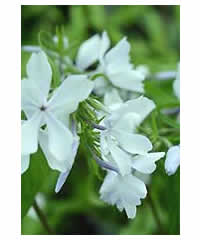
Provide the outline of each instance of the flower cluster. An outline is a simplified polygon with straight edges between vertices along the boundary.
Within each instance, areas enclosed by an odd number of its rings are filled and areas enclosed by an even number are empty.
[[[143,82],[147,73],[143,67],[135,67],[130,60],[130,45],[125,37],[117,45],[110,49],[110,39],[105,31],[101,36],[97,34],[83,43],[80,47],[74,62],[68,57],[56,58],[54,63],[60,66],[60,81],[54,85],[53,69],[49,52],[43,51],[39,48],[37,53],[32,54],[27,64],[27,78],[22,80],[21,84],[22,88],[21,104],[25,117],[21,123],[22,137],[21,157],[22,163],[22,173],[28,170],[30,162],[30,156],[38,151],[38,145],[43,152],[50,168],[60,172],[55,191],[59,191],[66,180],[72,168],[80,142],[80,138],[84,139],[85,146],[99,166],[107,172],[103,183],[100,189],[100,199],[112,205],[116,205],[120,211],[125,210],[128,218],[134,218],[136,214],[136,206],[141,205],[141,199],[146,198],[147,190],[141,175],[149,175],[156,170],[156,162],[164,156],[164,152],[153,152],[153,145],[149,138],[137,131],[141,124],[156,107],[155,103],[147,97],[143,96],[144,92]],[[67,49],[71,46],[65,36],[63,47]],[[53,40],[56,44],[59,40],[55,36]]]

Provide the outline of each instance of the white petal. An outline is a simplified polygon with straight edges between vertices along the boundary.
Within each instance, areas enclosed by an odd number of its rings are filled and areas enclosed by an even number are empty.
[[[106,92],[104,96],[104,103],[107,107],[108,105],[110,109],[113,110],[114,110],[120,107],[123,102],[117,90],[113,88],[111,90]]]
[[[133,160],[132,164],[133,168],[137,170],[142,173],[147,174],[151,174],[156,168],[156,164],[154,163],[160,159],[160,158],[164,157],[165,153],[163,152],[158,152],[156,153],[149,153],[145,155],[138,155],[134,157],[133,156]]]
[[[22,155],[21,158],[21,174],[22,174],[28,169],[30,162],[30,155]]]
[[[107,75],[112,84],[119,88],[133,91],[141,93],[145,92],[144,91],[144,86],[142,82],[144,79],[144,75],[142,75],[139,71],[133,70],[120,69],[120,66],[116,68],[116,66],[111,65],[107,71]],[[108,71],[111,67],[112,71]]]
[[[63,172],[68,171],[66,170],[71,169],[71,161],[70,157],[62,161],[58,160],[50,151],[49,149],[48,132],[46,131],[41,130],[39,134],[39,142],[42,150],[44,154],[51,169],[57,170]]]
[[[134,176],[141,180],[143,182],[144,182],[145,185],[150,185],[152,178],[153,177],[149,174],[145,174],[140,172],[136,170],[135,172],[134,170]]]
[[[40,52],[38,53],[34,53],[32,54],[30,59],[27,64],[27,74],[29,79],[35,82],[38,87],[44,95],[46,97],[48,96],[48,92],[49,92],[52,75],[52,73],[51,68],[46,55],[44,52]]]
[[[101,130],[100,137],[100,143],[101,153],[105,155],[109,154],[109,150],[107,141],[106,140],[106,135],[103,130],[102,132]]]
[[[145,78],[150,75],[150,70],[148,66],[146,65],[138,65],[135,69],[141,73]]]
[[[97,60],[99,56],[99,49],[101,45],[100,40],[100,39],[99,35],[94,35],[94,36],[85,41],[80,47],[77,55],[76,62],[77,67],[81,70],[84,70],[97,61]]]
[[[49,136],[48,142],[49,150],[54,157],[58,160],[61,161],[65,161],[70,155],[72,150],[73,138],[72,134],[68,128],[64,126],[61,122],[54,118],[54,116],[50,113],[46,113],[45,118],[47,124],[48,132],[48,138]]]
[[[43,114],[40,112],[42,111],[37,111],[33,116],[32,118],[24,122],[23,123],[21,129],[21,149],[22,155],[28,155],[28,154],[36,152],[38,148],[38,133],[40,126],[41,120],[42,122]]]
[[[104,78],[103,77],[99,77],[95,79],[94,84],[94,90],[95,94],[99,96],[103,96],[106,92],[108,88],[108,84]]]
[[[70,170],[65,171],[67,172],[61,172],[59,176],[56,184],[55,191],[57,194],[59,192],[66,181],[67,178],[70,172]]]
[[[142,135],[138,134],[133,134],[118,130],[113,129],[112,132],[113,136],[115,136],[122,148],[129,152],[129,153],[136,154],[145,154],[152,149],[152,145],[149,139],[146,137]]]
[[[39,142],[42,149],[44,153],[50,167],[51,168],[59,171],[64,173],[67,172],[69,173],[73,165],[75,157],[76,156],[79,144],[79,138],[76,134],[74,137],[72,147],[70,154],[67,159],[66,158],[63,162],[55,158],[49,150],[48,145],[49,147],[48,136],[48,132],[46,131],[40,130],[39,137]]]
[[[117,208],[121,211],[125,209],[128,217],[130,218],[134,218],[136,213],[136,206],[141,204],[141,203],[140,199],[146,197],[147,191],[144,183],[143,182],[132,175],[131,174],[123,176],[123,177],[112,172],[108,172],[108,173],[100,189],[100,191],[101,199],[108,203],[112,205],[116,204]]]
[[[105,57],[106,64],[112,63],[114,62],[119,64],[120,67],[120,64],[127,64],[129,63],[129,59],[130,45],[126,39],[127,38],[123,38],[120,42],[107,53]]]
[[[65,172],[60,173],[60,174],[57,181],[56,185],[55,192],[58,193],[64,184],[67,179],[68,176],[70,172],[75,159],[75,155],[76,156],[79,144],[79,138],[75,132],[74,137],[74,139],[72,147],[72,151],[70,163],[71,168],[70,166]]]
[[[121,118],[114,124],[113,125],[113,129],[120,130],[131,133],[136,129],[141,121],[141,120],[140,116],[136,113],[134,113],[130,112],[126,114],[121,116]]]
[[[116,121],[122,116],[130,112],[138,114],[140,117],[140,122],[137,123],[140,124],[148,115],[155,107],[155,105],[153,101],[145,97],[142,96],[136,99],[130,100],[126,102],[118,109],[112,113],[112,118]]]
[[[94,86],[94,83],[88,80],[87,76],[83,75],[72,75],[67,78],[67,79],[63,81],[61,85],[54,93],[52,97],[48,103],[50,110],[55,111],[60,111],[60,109],[66,111],[66,113],[71,113],[75,111],[78,106],[78,103],[84,100],[88,97],[92,90]]]
[[[101,61],[103,57],[106,52],[110,46],[110,40],[108,36],[107,32],[103,32],[101,40],[100,52],[99,55]]]
[[[131,158],[126,152],[122,150],[113,143],[109,143],[109,149],[113,158],[117,165],[121,174],[123,175],[128,174],[131,172]]]
[[[179,166],[180,164],[180,146],[174,146],[170,147],[167,153],[166,159],[165,162],[165,170],[166,172],[169,176],[174,174]]]
[[[22,109],[26,114],[29,119],[39,107],[43,104],[45,96],[44,98],[44,96],[41,92],[40,90],[34,82],[26,79],[21,81],[21,107]]]
[[[135,218],[136,214],[136,206],[131,205],[133,204],[127,204],[126,202],[125,210],[128,218],[132,219]]]

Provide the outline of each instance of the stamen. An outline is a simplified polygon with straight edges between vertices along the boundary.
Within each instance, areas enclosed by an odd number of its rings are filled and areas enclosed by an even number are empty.
[[[120,174],[118,169],[115,167],[111,165],[113,164],[110,164],[104,161],[97,156],[96,157],[96,153],[95,155],[91,150],[90,148],[90,150],[92,153],[93,157],[98,165],[103,168],[109,170],[113,171],[119,174]]]

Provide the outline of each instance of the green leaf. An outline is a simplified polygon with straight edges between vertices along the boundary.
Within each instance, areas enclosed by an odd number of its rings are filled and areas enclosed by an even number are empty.
[[[44,155],[41,150],[40,148],[37,153],[36,153],[31,156],[30,165],[29,169],[22,175],[21,180],[21,217],[23,218],[26,214],[28,210],[31,206],[37,193],[40,191],[44,184],[50,173],[50,168],[49,168],[46,160]]]
[[[180,124],[176,121],[163,114],[160,114],[159,116],[161,120],[169,126],[173,127],[174,128],[180,129]]]
[[[160,109],[172,107],[179,106],[179,102],[175,95],[174,96],[172,84],[173,80],[172,82],[171,80],[167,81],[150,80],[145,82],[145,91],[147,96],[154,100],[158,108]]]

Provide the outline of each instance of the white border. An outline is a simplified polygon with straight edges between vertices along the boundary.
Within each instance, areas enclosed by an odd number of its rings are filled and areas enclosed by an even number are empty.
[[[22,0],[19,2],[23,5],[180,5],[181,1],[182,0]]]
[[[128,1],[124,0],[117,0],[113,1],[105,0],[78,0],[17,0],[17,4],[15,0],[6,0],[2,5],[0,18],[1,30],[1,92],[0,96],[1,112],[1,128],[0,132],[1,160],[1,198],[0,211],[1,215],[0,219],[1,229],[0,236],[4,239],[80,239],[84,240],[89,238],[96,239],[161,239],[181,239],[185,240],[192,239],[199,239],[199,230],[200,196],[199,191],[200,159],[199,155],[200,143],[199,139],[200,119],[200,97],[200,66],[199,55],[200,51],[199,16],[199,6],[192,0],[132,0]],[[20,24],[21,19],[20,12],[20,4],[25,5],[119,5],[179,5],[180,3],[184,6],[181,7],[181,90],[181,236],[139,236],[135,235],[127,236],[122,235],[106,236],[86,236],[38,236],[20,236],[20,178],[19,174],[20,170],[20,117],[19,113],[20,105],[20,85],[18,81],[20,78]]]
[[[21,9],[19,3],[15,1],[6,1],[1,4],[0,25],[1,32],[0,43],[0,70],[0,107],[1,111],[0,120],[0,158],[1,164],[0,185],[0,227],[1,225],[0,235],[2,240],[7,238],[14,239],[18,236],[20,236],[21,229],[21,225],[20,221],[21,217],[20,213],[21,209],[21,189],[20,184],[21,178],[20,174],[21,170],[21,152],[20,139],[21,135],[20,126],[21,128],[20,104],[20,93],[21,63],[20,59],[21,25]]]

